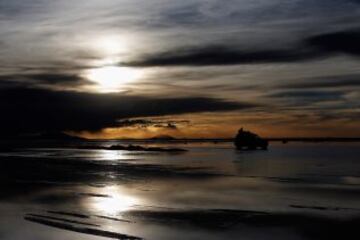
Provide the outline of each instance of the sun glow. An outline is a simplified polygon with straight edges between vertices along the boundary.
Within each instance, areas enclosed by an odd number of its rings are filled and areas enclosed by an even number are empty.
[[[125,67],[107,66],[105,67],[97,68],[89,70],[85,75],[86,78],[93,82],[97,84],[95,87],[97,91],[104,92],[118,92],[122,90],[126,84],[133,82],[141,77],[141,72],[136,69]]]
[[[125,40],[115,36],[103,36],[105,37],[96,38],[96,39],[93,43],[93,47],[98,51],[108,57],[112,55],[120,54],[126,52],[128,47]]]

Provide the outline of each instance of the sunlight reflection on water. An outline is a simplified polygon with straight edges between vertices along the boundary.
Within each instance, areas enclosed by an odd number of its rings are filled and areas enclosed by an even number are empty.
[[[121,190],[118,186],[107,186],[107,187],[100,189],[98,193],[107,197],[101,197],[91,198],[90,207],[96,211],[101,212],[105,214],[116,215],[120,213],[128,211],[134,208],[140,201],[138,198],[128,195],[125,191]]]
[[[98,157],[99,159],[104,160],[113,160],[124,159],[126,155],[124,151],[105,150],[104,150],[97,150],[97,152],[95,153]]]

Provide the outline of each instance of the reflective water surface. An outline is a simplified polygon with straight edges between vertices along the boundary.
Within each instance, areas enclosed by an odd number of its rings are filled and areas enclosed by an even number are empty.
[[[227,143],[219,144],[184,144],[177,146],[189,150],[185,153],[139,152],[104,150],[89,150],[65,147],[59,148],[20,148],[0,153],[1,170],[0,219],[0,239],[12,240],[19,239],[40,240],[126,238],[161,239],[311,239],[327,239],[351,232],[354,226],[359,223],[360,209],[360,143],[306,143],[272,144],[269,151],[241,152],[234,150],[232,145]],[[324,231],[333,225],[332,231]],[[114,144],[102,142],[98,144]]]

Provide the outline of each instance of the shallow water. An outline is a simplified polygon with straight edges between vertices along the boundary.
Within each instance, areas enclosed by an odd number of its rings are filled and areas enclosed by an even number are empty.
[[[83,150],[65,147],[37,148],[18,148],[14,151],[0,153],[2,192],[0,196],[0,239],[12,240],[19,239],[39,240],[44,239],[104,239],[104,236],[97,236],[90,232],[83,232],[84,227],[101,231],[114,232],[146,239],[240,239],[329,239],[329,235],[323,234],[323,226],[334,226],[333,236],[354,230],[350,227],[359,220],[360,212],[360,143],[306,143],[272,144],[268,151],[238,152],[228,142],[218,144],[183,144],[175,146],[189,150],[180,154],[158,152],[138,152],[103,150]],[[32,215],[35,219],[48,221],[49,225],[30,220]],[[91,144],[111,145],[115,142],[96,142]],[[81,217],[68,213],[75,213],[85,215]],[[60,226],[51,226],[55,222]],[[306,222],[312,222],[310,227]]]

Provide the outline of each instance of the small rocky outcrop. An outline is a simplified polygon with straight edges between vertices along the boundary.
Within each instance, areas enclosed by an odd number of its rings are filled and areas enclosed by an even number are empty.
[[[268,142],[267,140],[260,137],[256,134],[249,131],[246,131],[241,128],[235,138],[234,143],[237,149],[240,150],[257,150],[255,149],[267,150],[268,146]]]

